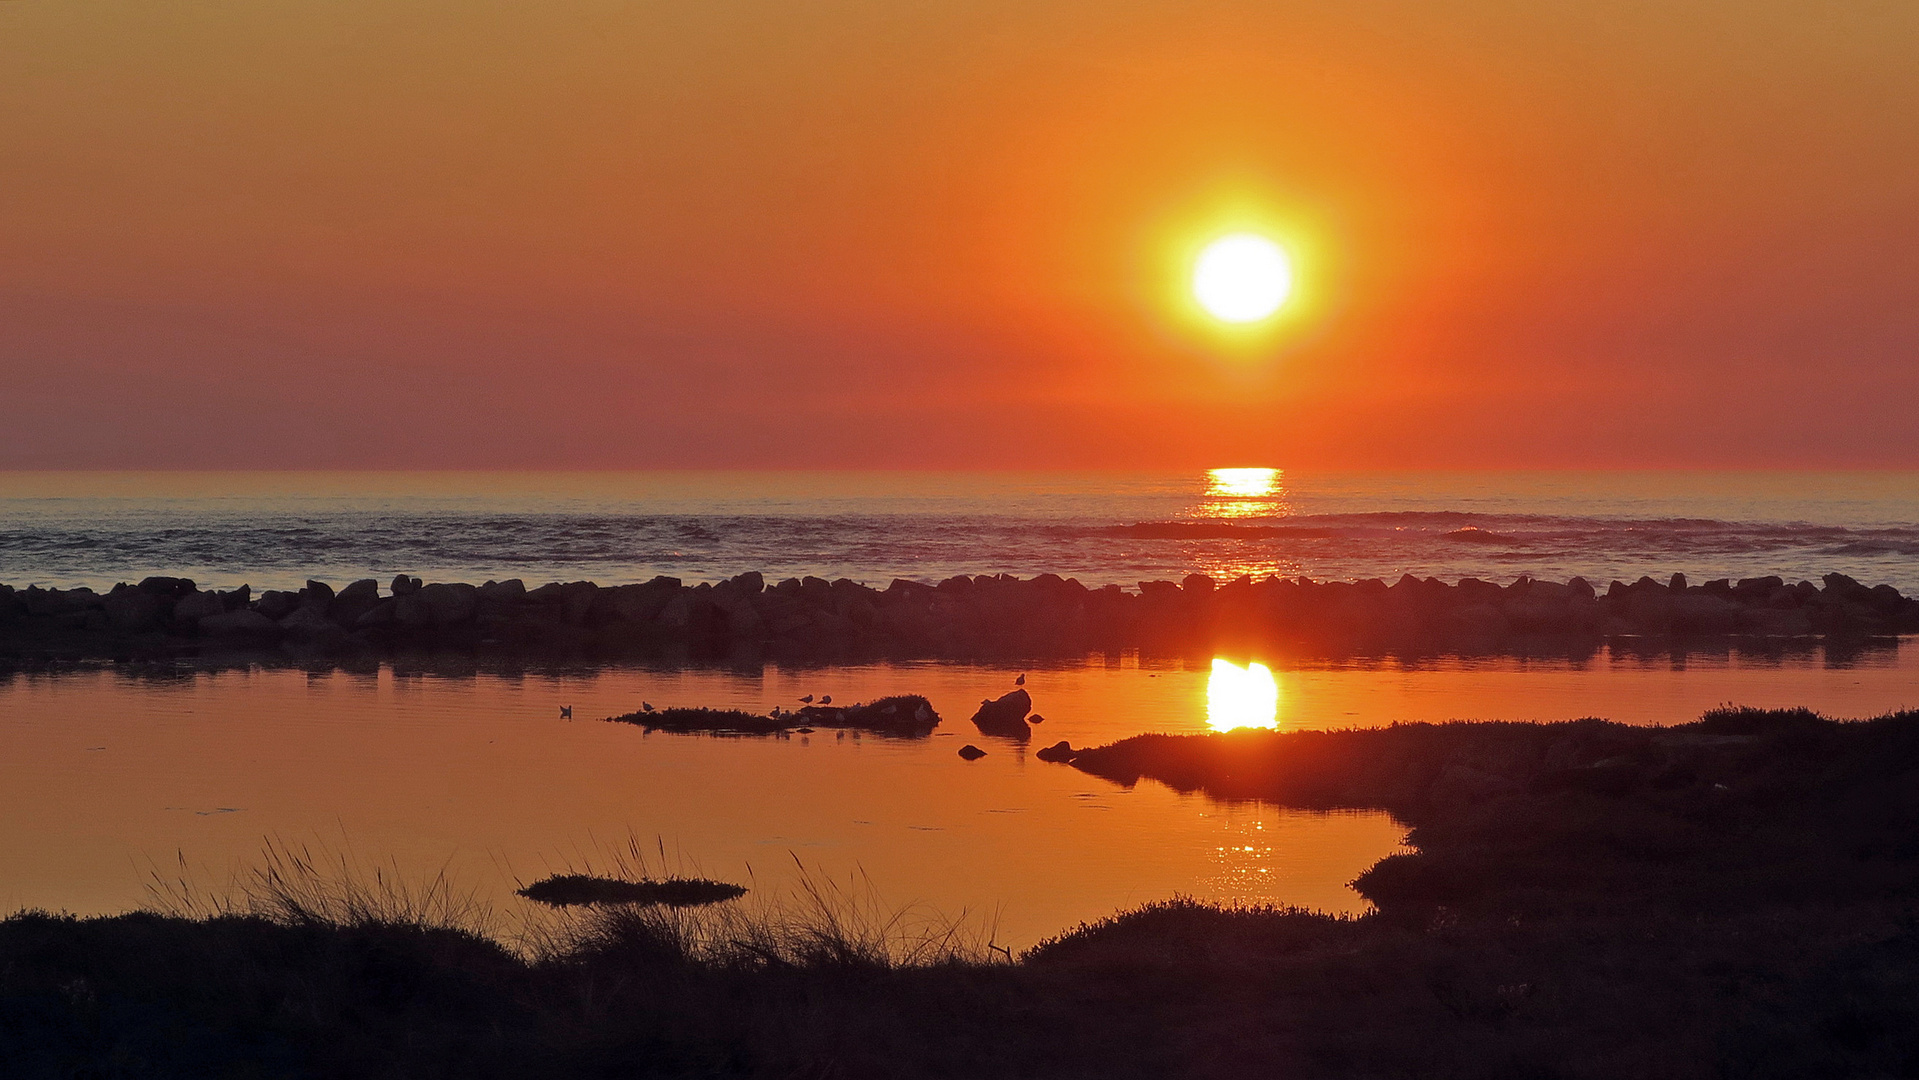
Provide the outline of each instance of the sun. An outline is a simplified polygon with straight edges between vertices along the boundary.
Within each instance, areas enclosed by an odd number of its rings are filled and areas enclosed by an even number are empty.
[[[1209,314],[1225,323],[1250,324],[1268,319],[1285,304],[1293,289],[1293,266],[1286,252],[1275,242],[1255,233],[1235,233],[1218,238],[1204,248],[1194,264],[1191,285],[1194,297]]]

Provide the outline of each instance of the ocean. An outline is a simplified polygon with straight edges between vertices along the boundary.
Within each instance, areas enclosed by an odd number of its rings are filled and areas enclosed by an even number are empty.
[[[0,473],[0,583],[103,587],[153,574],[183,575],[216,587],[294,588],[310,577],[333,582],[406,573],[432,580],[595,581],[605,586],[669,575],[694,583],[758,569],[772,579],[810,575],[884,585],[895,577],[935,582],[956,574],[1054,572],[1095,586],[1207,573],[1217,577],[1303,575],[1319,580],[1436,576],[1445,580],[1585,577],[1596,584],[1683,572],[1693,581],[1773,575],[1797,581],[1836,572],[1910,592],[1919,588],[1919,472],[1307,473],[1251,468],[1189,473],[742,472],[402,473]]]

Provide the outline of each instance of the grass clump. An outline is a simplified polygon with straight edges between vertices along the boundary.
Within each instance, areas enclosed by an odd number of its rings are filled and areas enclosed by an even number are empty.
[[[555,874],[517,890],[517,895],[554,907],[600,904],[662,905],[670,907],[688,907],[724,902],[745,895],[746,887],[699,878],[671,878],[664,880],[633,881],[582,874]]]

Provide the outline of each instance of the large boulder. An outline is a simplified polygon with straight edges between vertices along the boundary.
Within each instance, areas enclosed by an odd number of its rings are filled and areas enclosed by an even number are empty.
[[[1031,712],[1032,702],[1028,693],[1022,687],[998,698],[984,701],[971,719],[982,734],[1025,740],[1031,737],[1031,729],[1025,717]]]
[[[709,599],[724,616],[728,635],[734,638],[757,639],[766,633],[766,624],[753,602],[760,590],[739,583],[734,579],[717,585],[709,595]]]
[[[694,602],[690,591],[681,591],[673,595],[661,608],[656,617],[657,626],[672,632],[686,632],[693,622]]]
[[[1070,763],[1079,753],[1072,748],[1069,742],[1062,740],[1052,745],[1041,749],[1035,752],[1035,757],[1042,762],[1055,763]]]
[[[136,586],[139,590],[155,594],[163,597],[176,599],[196,591],[196,583],[191,579],[173,577],[151,576],[144,579]]]
[[[267,637],[277,635],[279,628],[274,622],[257,611],[249,609],[242,609],[201,618],[198,625],[203,634],[222,637],[251,636]]]
[[[137,587],[118,587],[106,597],[104,605],[108,623],[114,630],[124,633],[144,633],[160,629],[170,614],[171,598],[168,594]]]
[[[624,585],[600,590],[595,600],[596,607],[609,619],[640,626],[650,625],[674,596],[680,591],[681,583],[675,578],[656,578],[649,583]]]
[[[602,603],[598,595],[601,591],[595,583],[588,581],[549,583],[526,593],[526,601],[550,609],[563,621],[572,625],[584,625],[597,603]]]
[[[225,613],[226,607],[223,599],[219,594],[212,592],[195,592],[179,599],[174,605],[172,616],[176,623],[191,626],[206,617]]]
[[[444,628],[470,621],[474,615],[478,605],[478,587],[465,583],[434,583],[400,599],[396,606],[396,619],[404,625],[414,628]]]
[[[1699,590],[1689,590],[1671,595],[1669,608],[1673,629],[1680,632],[1712,634],[1728,634],[1740,629],[1742,610],[1736,603],[1717,595]]]
[[[319,606],[303,606],[279,621],[278,627],[289,636],[306,639],[335,637],[344,633]]]
[[[270,620],[277,622],[302,606],[302,600],[298,593],[281,590],[266,590],[254,604],[254,609]]]
[[[378,581],[369,578],[354,581],[335,595],[327,611],[332,620],[342,626],[351,626],[380,603]]]
[[[527,592],[523,580],[516,578],[502,581],[490,580],[479,586],[479,599],[484,602],[506,604],[517,603],[525,599]]]

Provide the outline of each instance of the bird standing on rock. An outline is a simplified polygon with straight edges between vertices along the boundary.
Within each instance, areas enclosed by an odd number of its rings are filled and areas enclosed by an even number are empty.
[[[1024,686],[1026,681],[1026,675],[1022,672],[1015,680],[1015,686]]]
[[[805,704],[811,704],[814,700],[814,695],[809,694],[798,699]]]
[[[565,719],[572,719],[572,706],[560,706],[559,709],[560,718]]]
[[[832,701],[831,695],[823,695],[820,699],[820,705],[830,705]]]
[[[642,701],[642,711],[648,713],[654,712],[655,710],[653,705],[649,702]]]

